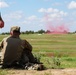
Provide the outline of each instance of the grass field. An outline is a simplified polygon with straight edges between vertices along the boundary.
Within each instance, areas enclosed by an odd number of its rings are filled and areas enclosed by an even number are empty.
[[[21,34],[20,36],[23,40],[24,39],[28,40],[33,47],[33,52],[34,54],[38,54],[39,55],[41,60],[47,68],[57,67],[57,66],[53,64],[54,60],[53,62],[54,58],[56,61],[58,57],[59,61],[57,61],[61,63],[62,64],[58,67],[64,68],[76,68],[76,34],[27,34],[29,35],[25,34]],[[0,41],[5,37],[9,35],[0,35]]]
[[[76,56],[76,35],[74,34],[62,34],[64,35],[60,34],[44,34],[40,35],[36,34],[32,34],[30,35],[21,35],[21,36],[22,39],[26,39],[30,42],[33,47],[33,51],[36,52],[44,52],[51,53],[49,52],[54,53],[56,53],[54,54],[59,53],[64,56]]]

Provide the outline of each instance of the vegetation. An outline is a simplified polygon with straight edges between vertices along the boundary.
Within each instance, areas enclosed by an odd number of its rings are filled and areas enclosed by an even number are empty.
[[[76,34],[30,34],[28,35],[21,35],[22,40],[23,39],[27,39],[33,47],[33,53],[35,53],[39,54],[39,58],[48,68],[49,65],[47,61],[45,60],[48,59],[49,59],[49,63],[51,60],[51,64],[53,61],[52,61],[54,57],[56,61],[57,59],[55,58],[58,58],[60,62],[60,67],[63,68],[76,68],[76,63],[75,65],[76,61]]]
[[[44,31],[46,30],[40,29],[42,30],[34,31],[30,31],[32,30],[26,31],[21,31],[21,34],[34,34],[38,33],[39,34],[52,33],[52,31],[48,30]],[[68,32],[64,31],[61,33],[73,34],[75,34],[76,32],[76,31],[74,32]],[[11,33],[9,32],[5,32],[1,33],[3,35],[7,34],[7,35]]]
[[[33,47],[33,53],[40,61],[44,63],[44,65],[48,68],[76,68],[76,34],[28,34],[30,35],[25,34],[21,34],[20,38],[21,37],[23,39],[25,39],[30,42],[30,43]],[[0,35],[0,41],[5,37],[9,35]],[[0,75],[2,75],[1,72]]]

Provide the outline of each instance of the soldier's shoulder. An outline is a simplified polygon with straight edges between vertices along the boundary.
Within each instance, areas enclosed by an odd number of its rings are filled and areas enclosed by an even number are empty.
[[[5,37],[4,36],[3,40],[6,40],[11,37],[9,36]]]

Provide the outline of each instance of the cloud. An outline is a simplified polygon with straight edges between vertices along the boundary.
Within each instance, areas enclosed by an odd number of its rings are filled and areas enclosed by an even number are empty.
[[[67,16],[69,14],[67,12],[61,11],[57,9],[51,8],[46,9],[42,8],[37,11],[43,13],[47,14],[48,17],[52,19],[57,18],[59,18]]]
[[[46,8],[41,8],[37,11],[43,13],[49,13],[56,12],[60,12],[58,11],[60,10],[51,8],[45,9]]]
[[[34,15],[33,15],[29,17],[28,16],[28,20],[32,21],[37,19],[38,18]]]
[[[39,12],[43,12],[41,13],[46,12],[46,9],[42,8],[41,8],[37,11]]]
[[[59,11],[60,15],[65,16],[67,16],[67,12],[60,11],[60,13]]]
[[[43,13],[60,13],[62,15],[66,15],[66,12],[58,10],[59,9],[49,8],[47,9],[41,8],[37,11]]]
[[[69,9],[76,9],[76,2],[75,1],[71,1],[68,6]]]
[[[22,23],[25,24],[30,24],[35,23],[40,21],[40,20],[37,16],[33,15],[32,16],[26,17],[23,21]]]
[[[15,11],[11,12],[2,16],[6,17],[4,19],[4,21],[8,23],[8,22],[11,23],[15,23],[16,22],[17,23],[25,18],[24,17],[24,16],[22,11]]]
[[[55,12],[59,12],[59,10],[57,9],[49,8],[45,11],[48,13]]]
[[[9,13],[9,17],[7,14],[8,18],[12,19],[16,19],[17,20],[22,18],[22,11],[17,11]]]
[[[9,5],[5,2],[1,1],[3,2],[0,2],[0,8],[9,7]]]

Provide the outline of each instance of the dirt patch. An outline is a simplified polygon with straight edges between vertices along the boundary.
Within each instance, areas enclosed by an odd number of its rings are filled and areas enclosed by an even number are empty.
[[[76,69],[49,69],[47,70],[40,71],[32,70],[9,70],[7,75],[76,75]]]

